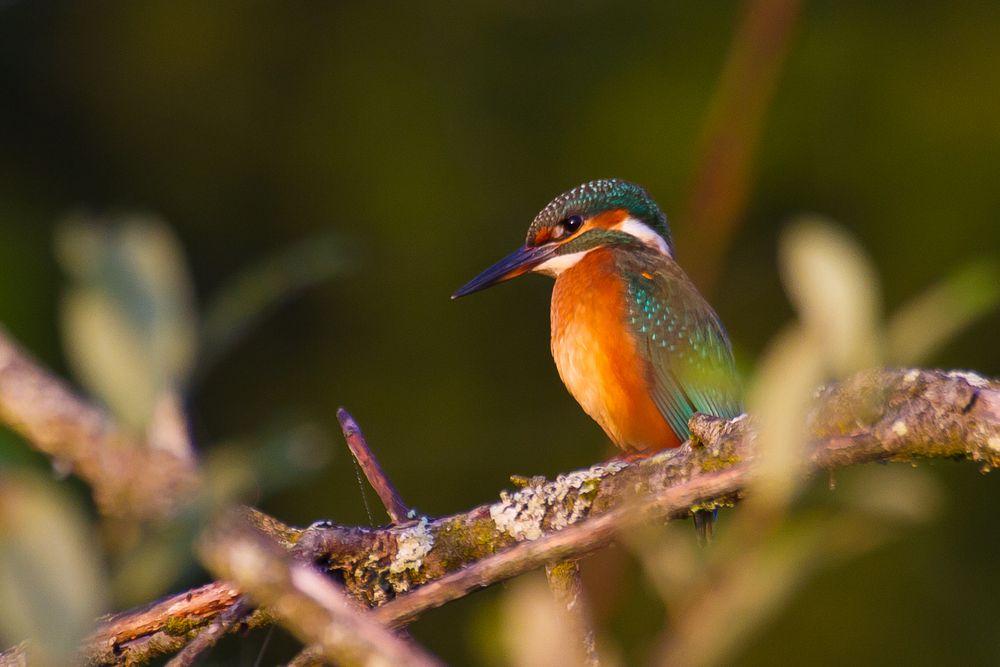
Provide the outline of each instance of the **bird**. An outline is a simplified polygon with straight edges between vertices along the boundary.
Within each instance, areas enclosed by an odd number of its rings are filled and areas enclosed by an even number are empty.
[[[551,350],[560,379],[585,412],[597,423],[628,460],[645,457],[663,449],[678,447],[690,437],[689,419],[696,412],[732,419],[742,414],[741,385],[734,362],[731,343],[720,318],[675,259],[673,240],[666,215],[642,187],[620,179],[603,179],[586,182],[555,197],[532,220],[523,246],[483,271],[452,295],[453,300],[531,272],[555,277],[550,306]],[[714,509],[693,512],[697,532],[704,542],[711,536],[716,516]]]

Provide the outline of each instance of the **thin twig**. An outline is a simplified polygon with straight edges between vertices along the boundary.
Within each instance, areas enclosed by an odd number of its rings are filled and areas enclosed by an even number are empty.
[[[337,418],[341,426],[344,437],[350,450],[382,502],[393,524],[403,524],[414,517],[410,516],[411,510],[403,501],[398,492],[382,468],[377,458],[369,447],[365,438],[355,420],[345,408],[341,407],[337,411]]]
[[[353,416],[341,406],[337,411],[337,417],[347,444],[361,470],[379,497],[390,518],[393,525],[400,525],[413,518],[412,510],[406,505],[382,468],[377,458],[368,445],[367,441]],[[288,663],[288,667],[306,667],[323,663],[321,647],[315,645],[306,647]],[[364,506],[368,509],[366,501]]]
[[[546,565],[545,569],[547,581],[555,599],[563,611],[566,621],[583,649],[584,667],[599,667],[600,663],[596,647],[595,634],[591,620],[578,560],[568,560],[559,563]]]
[[[693,279],[707,292],[718,278],[719,266],[732,240],[746,205],[752,177],[752,161],[767,111],[771,104],[801,10],[802,0],[750,0],[745,7],[707,114],[695,163],[691,189],[678,231],[678,248],[698,260],[688,263]]]
[[[257,602],[270,608],[279,622],[305,643],[319,645],[325,658],[338,664],[359,665],[382,664],[421,667],[437,667],[439,662],[415,644],[405,641],[375,621],[334,582],[312,566],[292,558],[275,540],[260,532],[237,513],[221,518],[202,540],[198,550],[205,565],[218,576],[233,580]]]

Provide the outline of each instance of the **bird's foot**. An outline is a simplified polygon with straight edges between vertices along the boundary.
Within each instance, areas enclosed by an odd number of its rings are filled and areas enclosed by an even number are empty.
[[[614,456],[611,460],[622,462],[629,464],[648,458],[653,454],[650,452],[632,451],[630,452],[623,452]]]

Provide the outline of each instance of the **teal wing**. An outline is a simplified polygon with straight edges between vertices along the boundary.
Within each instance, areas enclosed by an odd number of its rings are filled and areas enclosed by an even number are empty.
[[[696,411],[730,419],[741,414],[740,386],[728,337],[718,316],[675,262],[662,256],[648,256],[644,252],[641,256],[621,257],[619,268],[627,279],[628,319],[640,353],[647,362],[647,381],[651,396],[661,413],[681,440],[689,436],[688,421]]]

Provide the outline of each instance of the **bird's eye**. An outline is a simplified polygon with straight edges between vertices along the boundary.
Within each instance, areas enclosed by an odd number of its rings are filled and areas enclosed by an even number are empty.
[[[581,216],[577,215],[566,217],[560,224],[568,233],[572,233],[576,231],[581,227],[583,220]]]

